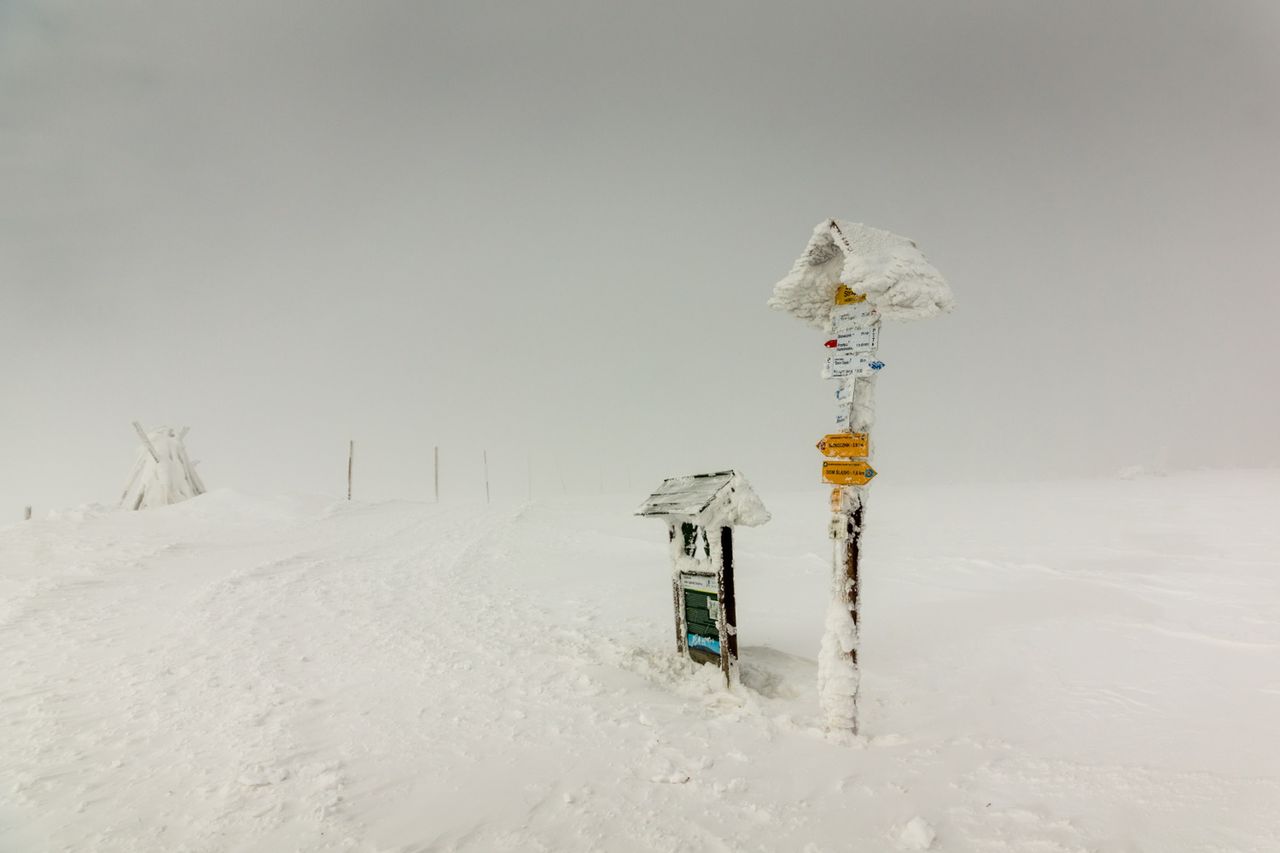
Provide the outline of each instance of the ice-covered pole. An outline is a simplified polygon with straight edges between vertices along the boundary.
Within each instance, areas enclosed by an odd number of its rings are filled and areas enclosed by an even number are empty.
[[[817,444],[824,457],[823,480],[833,485],[829,533],[833,542],[833,574],[818,670],[820,703],[828,730],[858,732],[860,617],[860,569],[868,484],[876,472],[871,466],[876,376],[885,365],[877,357],[881,321],[921,319],[951,310],[954,302],[949,287],[912,241],[880,229],[832,219],[819,224],[790,274],[776,285],[770,306],[784,310],[824,331],[830,354],[823,376],[839,381],[835,430]]]
[[[860,643],[860,566],[868,487],[863,481],[863,485],[836,485],[833,490],[832,507],[833,570],[831,595],[824,624],[824,632],[818,665],[818,689],[820,702],[827,729],[857,733],[857,700],[860,684],[860,673],[858,655]],[[848,426],[851,433],[868,436],[864,480],[874,476],[871,460],[873,451],[869,438],[874,419],[876,378],[874,374],[866,377],[851,377],[847,386],[852,392],[852,400],[849,405]]]

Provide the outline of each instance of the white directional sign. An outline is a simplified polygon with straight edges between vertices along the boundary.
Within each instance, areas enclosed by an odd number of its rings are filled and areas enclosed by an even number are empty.
[[[837,349],[835,354],[828,358],[826,368],[827,375],[832,378],[841,378],[850,376],[867,377],[884,366],[876,359],[874,351],[868,352],[843,352]],[[837,400],[842,401],[849,399],[849,394],[844,388],[837,392]]]
[[[835,337],[826,342],[827,347],[833,349],[838,353],[854,353],[871,351],[878,347],[879,324],[869,326],[855,327],[844,332],[837,333]]]
[[[875,324],[879,321],[879,315],[869,303],[865,303],[846,305],[839,305],[834,308],[831,315],[832,331],[837,334],[857,327]]]

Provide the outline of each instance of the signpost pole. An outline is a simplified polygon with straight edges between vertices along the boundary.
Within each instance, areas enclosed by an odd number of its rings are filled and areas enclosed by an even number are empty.
[[[726,526],[720,528],[720,559],[719,606],[721,611],[722,637],[722,668],[728,685],[732,685],[731,667],[738,657],[735,586],[734,579],[733,548],[732,528]]]
[[[434,491],[435,501],[439,503],[439,446],[434,446]]]
[[[858,688],[860,681],[859,650],[860,642],[860,569],[861,545],[868,488],[865,484],[841,488],[840,512],[843,529],[843,548],[837,548],[838,558],[835,573],[838,600],[848,612],[852,625],[848,652],[854,681],[850,702],[848,722],[851,732],[856,735],[858,731]],[[851,431],[868,434],[866,457],[869,470],[872,448],[869,437],[874,417],[875,376],[853,378],[853,390],[849,422]]]
[[[920,320],[951,311],[955,303],[949,286],[911,239],[862,224],[831,219],[817,225],[802,255],[795,262],[790,273],[776,283],[769,304],[827,333],[823,346],[829,351],[822,377],[841,381],[837,391],[836,431],[817,443],[823,455],[822,480],[832,486],[828,534],[834,543],[832,583],[818,668],[819,695],[828,730],[857,734],[858,724],[861,539],[864,532],[868,482],[877,475],[870,463],[872,447],[869,434],[875,417],[875,375],[886,366],[877,356],[882,320]]]
[[[353,459],[354,457],[354,440],[350,440],[349,443],[348,476],[348,482],[347,499],[349,502],[352,498]]]
[[[683,655],[687,653],[686,634],[686,628],[684,616],[684,606],[680,573],[678,566],[678,558],[682,551],[682,542],[683,538],[680,533],[680,525],[672,523],[669,527],[669,547],[673,564],[672,575],[672,590],[677,648],[677,653]],[[677,536],[681,536],[681,543],[677,544]]]
[[[867,486],[876,473],[870,462],[872,448],[870,434],[874,419],[875,374],[884,365],[875,358],[880,329],[879,314],[867,304],[866,297],[840,284],[836,291],[831,330],[835,338],[827,343],[836,352],[827,369],[832,378],[843,380],[838,395],[837,425],[847,432],[826,435],[817,445],[826,458],[823,464],[823,479],[834,484],[830,533],[834,541],[832,591],[819,669],[820,689],[828,728],[858,734],[857,705],[860,680],[859,657],[860,633],[860,556]],[[845,361],[837,363],[842,350],[846,352]]]

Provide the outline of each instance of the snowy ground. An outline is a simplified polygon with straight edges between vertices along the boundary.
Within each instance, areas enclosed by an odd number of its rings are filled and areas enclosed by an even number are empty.
[[[256,498],[220,491],[175,507],[138,513],[73,513],[0,529],[0,851],[696,851],[1268,851],[1280,847],[1280,472],[1230,472],[1121,481],[905,490],[877,483],[871,511],[864,593],[865,739],[841,745],[816,730],[815,666],[828,570],[824,493],[763,497],[776,519],[739,537],[739,617],[746,688],[726,694],[713,671],[675,658],[663,529],[627,514],[641,496],[503,508]]]

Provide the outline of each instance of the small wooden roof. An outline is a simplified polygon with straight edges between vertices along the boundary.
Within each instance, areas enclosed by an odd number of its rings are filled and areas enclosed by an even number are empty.
[[[666,478],[635,514],[641,516],[663,518],[672,521],[688,522],[707,527],[758,526],[768,522],[770,515],[745,479],[734,470]]]

